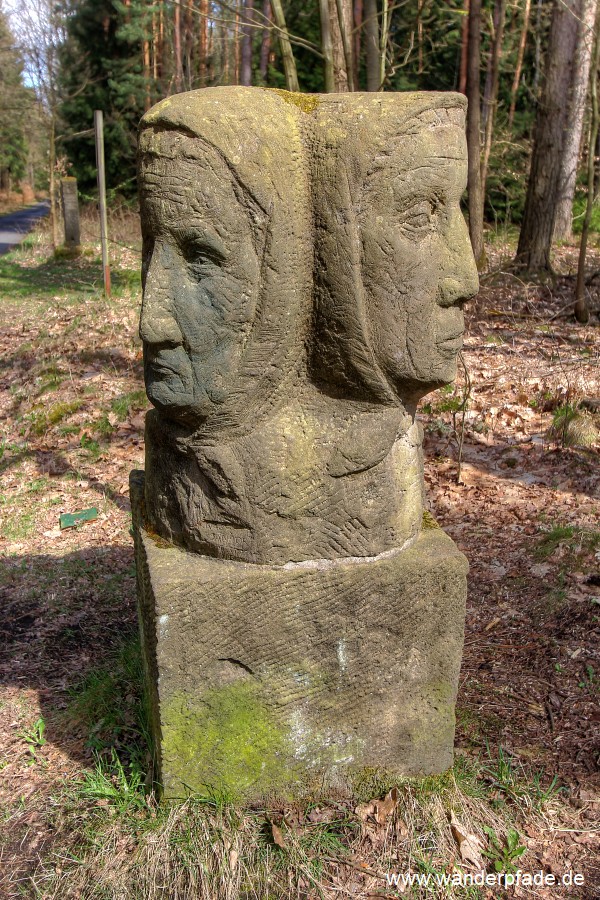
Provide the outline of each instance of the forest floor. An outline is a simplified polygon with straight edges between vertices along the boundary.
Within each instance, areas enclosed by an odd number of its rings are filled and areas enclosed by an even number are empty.
[[[508,887],[507,896],[593,898],[600,889],[600,520],[600,419],[592,402],[600,400],[600,279],[590,280],[590,325],[577,326],[567,310],[574,287],[576,247],[563,246],[554,263],[561,276],[548,286],[525,283],[508,272],[511,242],[494,242],[479,298],[469,307],[463,369],[456,385],[425,398],[420,415],[425,430],[426,488],[431,512],[468,556],[470,567],[466,639],[457,710],[457,762],[447,776],[391,784],[374,776],[357,785],[354,798],[314,798],[295,807],[239,810],[211,798],[158,806],[142,789],[147,758],[136,628],[134,570],[128,485],[129,470],[143,467],[144,390],[137,324],[140,295],[138,234],[126,213],[111,219],[114,297],[102,298],[99,249],[93,223],[84,222],[84,253],[76,259],[52,253],[44,226],[0,263],[0,553],[0,643],[0,898],[175,898],[492,897],[505,896],[504,887],[393,886],[385,873],[410,871],[433,876],[522,871],[546,882]],[[58,516],[95,507],[97,518],[61,531]],[[589,275],[600,265],[600,249],[590,250]]]

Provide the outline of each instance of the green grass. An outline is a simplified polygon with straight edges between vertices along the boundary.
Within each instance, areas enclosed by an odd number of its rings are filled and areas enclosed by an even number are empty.
[[[102,267],[100,261],[91,260],[85,254],[75,257],[58,253],[44,259],[36,265],[22,265],[27,254],[31,255],[34,250],[34,239],[30,236],[16,249],[0,258],[0,294],[6,302],[13,303],[34,300],[55,300],[58,293],[61,303],[80,303],[84,295],[95,295],[100,299],[103,289]],[[141,284],[139,269],[121,269],[113,267],[111,274],[111,280],[115,296],[119,296],[127,291],[138,291]]]
[[[200,900],[224,900],[231,897],[288,900],[299,897],[322,897],[332,886],[332,877],[352,877],[357,862],[381,872],[408,871],[436,874],[461,866],[447,821],[452,810],[467,831],[479,835],[489,860],[488,869],[528,866],[513,812],[534,807],[531,791],[541,808],[556,795],[554,785],[542,790],[502,749],[498,758],[490,756],[483,766],[459,756],[453,769],[441,776],[419,779],[395,779],[398,806],[382,826],[362,818],[354,810],[359,794],[349,800],[316,796],[282,807],[278,804],[252,809],[237,807],[213,797],[210,801],[197,798],[160,804],[144,791],[143,774],[112,749],[69,789],[71,815],[77,815],[80,823],[77,843],[56,853],[46,865],[44,882],[48,897],[149,898],[194,897]],[[366,801],[375,798],[392,782],[375,769],[367,771],[358,789]],[[101,695],[103,707],[111,706],[106,675],[86,682],[84,707],[94,706]],[[434,889],[427,893],[412,892],[412,897],[482,898],[477,889]],[[504,794],[507,802],[495,813],[490,812],[489,797]],[[385,887],[385,881],[373,888],[374,893]]]
[[[600,548],[600,531],[583,528],[578,528],[572,525],[564,525],[556,524],[543,532],[534,551],[535,556],[541,559],[545,559],[551,556],[561,545],[565,546],[570,553],[575,554],[595,552]]]
[[[148,751],[149,734],[147,710],[144,699],[143,670],[139,643],[136,639],[125,643],[104,667],[91,670],[81,682],[70,690],[71,699],[67,713],[68,720],[84,733],[86,746],[101,755],[102,760],[108,755],[110,768],[113,752],[118,750],[130,760],[136,760],[136,766]],[[106,590],[118,593],[118,582],[114,578]],[[78,577],[78,571],[75,567],[72,574]]]
[[[573,232],[576,234],[581,234],[587,203],[587,193],[581,191],[577,191],[573,203]],[[590,225],[590,233],[600,233],[600,205],[595,202],[592,208],[592,213]]]
[[[111,404],[111,411],[115,413],[120,420],[125,420],[132,409],[144,409],[148,404],[148,402],[145,390],[142,389],[120,395],[113,400]]]
[[[32,433],[38,436],[44,435],[50,428],[60,423],[66,418],[78,411],[82,405],[81,401],[58,402],[48,409],[41,405],[36,406],[33,410],[24,416],[24,421],[30,425]]]
[[[35,513],[31,510],[26,510],[15,514],[6,520],[1,529],[1,533],[4,538],[10,541],[20,541],[30,536],[35,529]]]

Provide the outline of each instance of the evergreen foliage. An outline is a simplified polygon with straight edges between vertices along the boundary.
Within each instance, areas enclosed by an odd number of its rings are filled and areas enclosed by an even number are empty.
[[[94,110],[98,109],[104,112],[106,174],[108,191],[128,196],[135,193],[135,161],[137,145],[137,125],[149,95],[152,102],[160,97],[156,87],[149,84],[143,73],[140,46],[147,26],[148,6],[140,0],[132,0],[127,6],[117,0],[70,0],[67,15],[67,36],[61,52],[60,90],[64,98],[60,111],[66,137],[88,131],[93,126]],[[90,195],[96,188],[96,169],[94,135],[90,133],[68,139],[65,146],[82,193]]]
[[[24,176],[28,153],[26,134],[26,112],[32,101],[31,93],[23,84],[23,64],[18,51],[0,2],[0,186],[6,190]]]

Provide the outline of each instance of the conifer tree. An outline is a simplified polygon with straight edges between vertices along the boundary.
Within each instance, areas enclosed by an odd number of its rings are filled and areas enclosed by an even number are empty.
[[[25,119],[27,107],[31,106],[31,92],[26,89],[23,83],[23,64],[0,1],[0,187],[9,193],[13,184],[24,176],[28,150],[26,136],[26,124]]]

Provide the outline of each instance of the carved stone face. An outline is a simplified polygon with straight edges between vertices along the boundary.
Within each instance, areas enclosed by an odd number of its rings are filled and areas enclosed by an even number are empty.
[[[403,136],[382,154],[374,154],[374,162],[367,174],[357,221],[361,238],[365,314],[375,358],[395,393],[403,399],[407,392],[419,396],[455,378],[457,356],[462,346],[463,322],[462,303],[477,293],[478,280],[466,226],[459,204],[466,182],[466,148],[463,131],[453,123],[420,130]]]
[[[216,153],[201,160],[185,158],[179,151],[172,157],[165,145],[165,156],[155,155],[146,159],[141,171],[141,204],[144,227],[144,295],[139,332],[144,344],[144,363],[147,392],[152,403],[170,418],[196,424],[224,402],[227,397],[255,316],[259,286],[260,263],[255,244],[255,236],[247,208],[239,202],[232,176]],[[160,139],[166,144],[178,141],[185,146],[185,139],[167,134]]]

